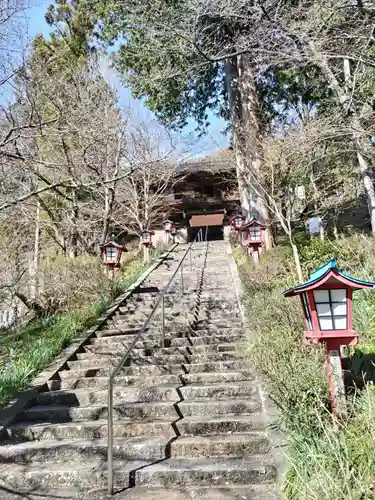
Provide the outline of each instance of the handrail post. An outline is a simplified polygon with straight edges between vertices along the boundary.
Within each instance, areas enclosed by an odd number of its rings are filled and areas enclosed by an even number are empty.
[[[183,268],[183,264],[182,262],[181,267],[181,293],[184,294],[184,283]]]
[[[110,377],[108,387],[108,457],[107,461],[108,477],[108,494],[113,496],[113,383]]]
[[[161,348],[164,348],[165,346],[165,296],[163,291],[162,293],[161,301],[162,315],[162,323],[161,342]]]

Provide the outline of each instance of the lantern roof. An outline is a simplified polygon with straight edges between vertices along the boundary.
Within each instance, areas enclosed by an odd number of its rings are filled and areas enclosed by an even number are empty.
[[[251,220],[241,226],[241,229],[244,230],[250,227],[255,226],[259,227],[263,229],[266,229],[266,225],[263,223],[257,220],[256,216],[253,216]]]
[[[172,220],[168,219],[167,219],[163,221],[163,224],[168,223],[174,223]]]
[[[340,284],[347,288],[352,288],[353,290],[366,289],[371,289],[375,288],[375,282],[365,281],[351,276],[341,270],[337,267],[335,259],[331,259],[328,263],[318,268],[310,274],[310,277],[308,281],[304,283],[291,288],[283,292],[284,296],[288,297],[297,295],[306,291],[318,288],[332,288],[332,285]]]
[[[124,250],[125,248],[124,246],[117,243],[112,240],[100,245],[100,248],[103,249],[107,247],[114,247],[118,249]]]

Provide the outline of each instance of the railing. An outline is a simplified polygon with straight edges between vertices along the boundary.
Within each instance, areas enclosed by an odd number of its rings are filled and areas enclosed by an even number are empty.
[[[113,495],[113,392],[114,380],[127,361],[132,351],[136,344],[141,338],[146,330],[160,304],[162,309],[161,327],[161,347],[163,348],[165,344],[165,295],[180,270],[181,293],[184,293],[184,285],[183,264],[189,252],[190,254],[190,268],[192,268],[192,250],[193,246],[196,241],[202,242],[207,240],[208,229],[206,226],[205,235],[202,227],[199,231],[191,244],[190,244],[179,262],[177,267],[167,284],[160,293],[156,302],[146,320],[126,352],[121,359],[111,374],[108,381],[108,455],[107,459],[108,475],[108,494]]]

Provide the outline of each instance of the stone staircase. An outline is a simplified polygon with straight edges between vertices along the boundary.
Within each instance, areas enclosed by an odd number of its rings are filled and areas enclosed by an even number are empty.
[[[264,411],[259,387],[252,369],[243,355],[244,332],[231,274],[227,245],[223,242],[209,242],[196,245],[191,269],[188,258],[184,268],[184,295],[180,290],[180,282],[177,278],[166,297],[166,347],[160,347],[160,311],[155,315],[142,339],[137,342],[129,361],[114,381],[114,482],[117,499],[166,500],[272,500],[278,498],[275,486],[276,472],[266,428],[268,421]],[[41,393],[34,405],[19,415],[17,422],[8,429],[8,439],[0,447],[0,499],[20,498],[15,493],[27,492],[29,499],[85,499],[95,500],[107,498],[107,398],[108,376],[132,342],[153,306],[159,290],[169,280],[186,248],[182,246],[172,253],[170,259],[159,266],[82,351],[77,353],[55,380],[49,380],[48,391]]]

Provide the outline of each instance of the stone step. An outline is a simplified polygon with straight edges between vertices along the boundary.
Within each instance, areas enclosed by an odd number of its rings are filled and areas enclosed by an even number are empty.
[[[29,422],[23,422],[12,426],[9,430],[12,439],[43,440],[55,440],[74,439],[87,440],[102,439],[107,437],[107,420],[100,420],[84,422],[66,422],[62,423],[44,422],[35,423]],[[114,437],[123,438],[145,436],[151,437],[156,436],[175,436],[172,425],[176,421],[176,417],[170,418],[163,417],[146,420],[137,420],[129,418],[121,418],[121,420],[114,420]]]
[[[207,385],[191,385],[180,388],[179,391],[185,401],[197,399],[207,399],[218,400],[238,398],[252,398],[256,396],[260,398],[259,390],[257,386],[250,382],[244,382],[219,383]]]
[[[244,340],[246,337],[242,329],[232,328],[216,328],[212,329],[206,328],[202,328],[195,330],[191,328],[185,327],[179,331],[175,331],[175,327],[171,330],[165,329],[165,338],[171,340],[187,339],[211,337],[215,337],[215,343],[220,343],[220,337],[224,338],[223,342],[231,342],[237,338]],[[124,334],[119,330],[113,330],[111,335],[105,335],[103,330],[101,336],[92,340],[92,343],[97,344],[102,344],[119,342],[120,343],[124,342],[128,344],[135,340],[136,336],[134,333]],[[160,345],[161,339],[161,328],[150,331],[145,331],[138,342],[154,342],[154,345]]]
[[[178,407],[184,418],[190,416],[206,416],[211,419],[214,416],[232,414],[241,415],[245,415],[260,412],[262,409],[262,404],[260,398],[252,398],[244,399],[218,400],[214,401],[209,399],[205,400],[192,400],[179,402]]]
[[[59,462],[63,461],[70,462],[81,462],[93,459],[101,459],[106,460],[108,451],[108,443],[106,439],[84,440],[52,440],[30,441],[15,444],[11,444],[4,446],[0,446],[0,463],[28,464],[32,462]],[[166,448],[169,442],[175,437],[171,435],[151,437],[121,438],[115,438],[113,444],[113,455],[115,459],[138,460],[160,460],[165,458]]]
[[[90,391],[86,389],[75,389],[77,390],[63,391],[54,391],[41,393],[37,399],[37,405],[48,405],[53,404],[57,405],[78,406],[84,406],[102,404],[106,404],[108,399],[108,390],[94,390]],[[113,393],[114,401],[118,404],[129,402],[143,402],[166,401],[175,401],[178,396],[176,390],[177,385],[173,385],[168,387],[163,386],[157,387],[142,388],[132,387],[122,387],[116,386]]]
[[[158,346],[150,348],[140,348],[138,347],[133,349],[134,354],[142,356],[167,355],[182,354],[180,355],[206,353],[229,352],[239,351],[241,345],[234,343],[223,343],[221,344],[207,344],[190,346],[192,345],[185,345],[162,348]],[[85,346],[85,353],[77,353],[77,358],[80,359],[84,358],[85,354],[91,353],[97,355],[122,355],[126,350],[123,344],[117,343],[113,346],[110,342],[108,345],[97,344]],[[130,342],[127,346],[130,347]]]
[[[156,366],[160,365],[194,363],[214,362],[227,361],[243,358],[245,354],[238,351],[233,351],[229,352],[209,352],[189,354],[162,354],[150,356],[141,356],[134,352],[129,356],[128,361],[129,366],[140,366],[149,365]],[[95,368],[97,366],[116,366],[123,357],[114,355],[102,356],[88,353],[82,356],[76,361],[69,361],[68,365],[71,370],[86,368],[85,369]]]
[[[120,493],[116,494],[116,500],[280,500],[280,495],[275,486],[268,484],[247,484],[245,485],[205,486],[195,487],[194,485],[187,488],[172,488],[152,487],[152,485],[144,486],[136,486]],[[63,499],[74,499],[74,492],[67,492]],[[98,496],[94,496],[90,495],[90,500],[105,500],[104,496]],[[87,500],[81,498],[78,500]]]
[[[256,381],[256,376],[249,370],[241,370],[243,371],[216,373],[203,373],[164,375],[149,376],[146,378],[141,375],[129,376],[118,376],[115,380],[115,387],[133,386],[143,388],[171,384],[176,384],[177,386],[195,384],[216,384],[222,382]],[[87,377],[78,379],[70,378],[63,380],[52,380],[48,382],[49,390],[66,390],[88,388],[106,389],[108,386],[108,377]]]
[[[108,410],[107,405],[95,405],[76,407],[58,405],[54,406],[34,406],[25,411],[18,416],[18,421],[37,422],[49,421],[50,422],[80,422],[100,420],[108,417]],[[158,417],[174,418],[178,415],[173,402],[169,402],[138,403],[115,404],[113,408],[114,419],[130,418],[135,419],[148,419]],[[175,403],[179,400],[177,393]]]
[[[180,378],[184,385],[197,384],[204,384],[232,382],[236,383],[242,381],[255,381],[256,379],[255,375],[249,370],[243,370],[241,371],[237,371],[231,372],[231,371],[211,373],[202,373],[184,374],[180,376]]]
[[[201,352],[207,350],[222,350],[215,347],[222,344],[231,344],[239,347],[242,352],[246,346],[246,338],[242,333],[220,334],[206,332],[201,336],[197,336],[196,332],[182,337],[174,337],[169,334],[165,335],[165,348],[174,348],[187,347],[189,348],[199,346],[196,350]],[[87,351],[98,352],[105,352],[105,349],[113,350],[123,354],[130,346],[135,337],[129,338],[119,337],[112,337],[110,342],[107,337],[103,337],[85,347]],[[145,335],[142,340],[138,341],[135,345],[135,349],[141,349],[149,351],[160,350],[161,346],[161,334],[157,334],[151,338]]]
[[[210,418],[205,418],[205,416],[186,416],[175,424],[182,436],[205,435],[215,435],[229,433],[244,433],[251,432],[255,430],[264,430],[269,423],[267,417],[261,413],[254,413],[249,415],[227,414],[225,415],[220,415],[210,416]]]
[[[69,486],[78,487],[83,489],[102,488],[106,486],[107,482],[107,474],[106,465],[101,459],[97,459],[81,463],[76,462],[70,463],[36,462],[26,465],[8,464],[0,465],[0,481],[6,484],[8,488],[16,489],[21,488],[34,489],[46,484],[52,485],[56,488]],[[142,461],[114,461],[114,482],[117,487],[126,488],[129,484],[131,474],[135,471],[150,464],[150,462]]]
[[[135,477],[136,483],[142,485],[149,484],[167,487],[171,486],[175,487],[179,485],[184,486],[210,486],[234,484],[257,484],[274,480],[276,476],[276,469],[273,461],[270,457],[263,455],[253,455],[245,459],[237,458],[223,458],[220,460],[211,460],[207,458],[187,459],[170,459],[157,463],[136,471]]]
[[[126,376],[128,377],[119,376],[115,378],[115,388],[120,387],[129,387],[150,388],[154,386],[158,386],[170,384],[181,385],[181,381],[179,375],[163,375],[159,376],[149,376],[146,378],[142,376]],[[108,388],[108,377],[85,377],[87,378],[59,380],[52,380],[47,383],[50,390],[66,390],[90,388],[103,389]]]
[[[154,375],[193,373],[208,372],[235,371],[248,369],[249,363],[240,359],[235,361],[215,362],[211,362],[196,364],[158,365],[159,366],[151,365],[137,366],[135,365],[123,368],[120,373],[123,375]],[[114,367],[109,367],[106,362],[104,366],[100,366],[90,369],[86,369],[64,370],[59,373],[60,378],[64,380],[74,378],[79,378],[99,376],[108,376],[112,371]]]
[[[171,457],[179,458],[188,457],[196,458],[203,457],[244,457],[254,454],[264,454],[270,452],[270,443],[265,432],[252,432],[244,434],[233,434],[210,436],[192,436],[180,437],[171,443]]]

